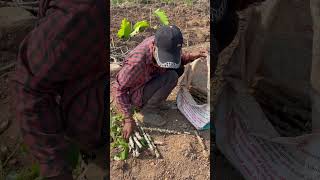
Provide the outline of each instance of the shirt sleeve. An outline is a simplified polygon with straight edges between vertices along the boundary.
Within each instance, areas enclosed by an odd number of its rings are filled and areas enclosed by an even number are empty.
[[[144,67],[144,65],[141,60],[145,56],[142,54],[133,54],[127,59],[131,61],[136,61],[137,63],[128,64],[128,63],[124,65],[122,69],[119,72],[117,76],[118,86],[116,89],[116,100],[119,107],[119,110],[123,113],[124,117],[131,117],[132,115],[132,106],[129,95],[129,90],[137,86],[138,83],[143,80],[144,76],[143,65]]]
[[[103,42],[103,24],[97,19],[96,8],[92,8],[92,4],[87,4],[82,6],[71,15],[65,15],[65,11],[58,11],[47,17],[43,23],[42,23],[29,34],[29,38],[22,42],[17,61],[16,71],[13,79],[15,83],[17,119],[19,122],[24,142],[28,147],[31,153],[40,164],[40,174],[44,177],[70,176],[72,172],[72,168],[68,161],[67,153],[69,149],[69,141],[64,137],[69,136],[73,137],[79,134],[92,138],[101,130],[97,128],[92,128],[91,124],[95,124],[102,123],[102,119],[96,118],[98,113],[103,110],[103,104],[98,106],[98,101],[94,99],[95,95],[88,90],[92,85],[100,83],[93,77],[98,75],[101,71],[97,67],[105,67],[103,56],[106,52]],[[77,138],[77,143],[87,145],[86,138]],[[78,109],[76,111],[70,111],[70,107]],[[62,97],[60,102],[55,98],[59,96]],[[69,93],[63,89],[68,86]],[[62,7],[64,7],[63,1],[59,1]],[[95,94],[101,94],[100,91]],[[66,104],[64,107],[60,104]],[[95,26],[91,26],[93,22]],[[90,91],[98,91],[94,89]]]
[[[18,114],[20,121],[20,126],[22,133],[24,141],[28,146],[31,153],[38,161],[40,165],[41,175],[48,177],[52,177],[57,176],[63,174],[70,174],[71,170],[64,158],[64,153],[67,148],[67,144],[64,138],[62,122],[59,113],[58,107],[53,96],[48,94],[39,95],[35,92],[19,86],[18,88],[18,93],[17,97],[21,102],[19,105]]]
[[[183,52],[181,57],[181,61],[183,65],[185,65],[193,61],[192,56],[189,54],[191,53]]]

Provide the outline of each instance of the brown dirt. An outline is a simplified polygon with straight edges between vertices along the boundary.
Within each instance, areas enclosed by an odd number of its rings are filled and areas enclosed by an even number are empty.
[[[133,48],[140,43],[144,39],[150,36],[155,34],[155,30],[151,28],[146,29],[145,31],[133,37],[127,41],[123,40],[119,40],[117,36],[117,32],[120,27],[122,19],[125,18],[134,24],[135,22],[143,20],[150,22],[151,18],[151,26],[160,25],[158,19],[152,14],[158,8],[165,11],[169,19],[169,23],[178,26],[181,30],[183,34],[184,38],[184,47],[202,44],[202,43],[206,42],[210,42],[210,28],[209,5],[208,1],[200,1],[196,2],[193,6],[187,6],[184,2],[180,1],[175,1],[175,3],[167,5],[159,3],[147,4],[135,4],[124,6],[112,6],[110,10],[111,21],[110,26],[110,33],[111,48],[114,47],[121,48],[123,52],[125,52]],[[117,49],[117,53],[121,53],[121,51]]]
[[[197,143],[195,137],[188,135],[156,136],[152,134],[155,140],[162,141],[166,143],[166,145],[157,147],[163,156],[163,159],[130,159],[125,162],[123,161],[113,161],[111,165],[111,175],[112,179],[137,179],[141,180],[146,179],[197,179],[202,180],[209,179],[209,165],[208,158],[202,156],[200,147]]]
[[[190,132],[193,134],[189,135],[172,135],[154,132],[149,132],[152,137],[157,141],[161,141],[165,144],[157,147],[163,157],[162,159],[156,159],[146,155],[142,155],[138,158],[129,157],[127,161],[114,161],[111,156],[111,175],[112,179],[127,179],[132,180],[137,179],[141,180],[158,179],[196,179],[203,180],[210,179],[210,167],[209,156],[205,156],[202,152],[202,148],[194,134],[195,129],[189,121],[180,113],[178,109],[172,109],[161,112],[168,122],[163,128],[172,130]],[[145,20],[150,21],[150,9],[152,13],[156,8],[160,8],[166,12],[169,18],[169,22],[178,26],[182,31],[184,38],[184,45],[186,51],[197,51],[200,49],[207,49],[209,46],[209,5],[207,1],[197,3],[192,7],[185,4],[178,0],[175,4],[165,6],[160,4],[133,5],[125,7],[115,6],[111,8],[111,41],[115,43],[110,47],[123,47],[124,50],[133,48],[141,42],[145,38],[154,35],[155,30],[147,30],[126,41],[119,40],[116,35],[121,23],[122,18],[126,18],[130,21],[136,21]],[[208,151],[210,146],[210,135],[208,130],[199,133],[204,140]],[[168,104],[176,106],[176,102],[177,86],[173,91],[167,100]],[[158,20],[152,16],[152,26],[158,24]]]
[[[159,147],[160,152],[165,158],[161,160],[147,159],[130,159],[126,162],[118,162],[112,161],[111,168],[111,173],[112,177],[124,177],[127,179],[180,179],[209,179],[209,158],[203,155],[201,148],[194,135],[166,135],[154,133],[150,133],[155,139],[164,142],[164,146]],[[145,38],[155,31],[147,31],[140,34],[126,42],[118,40],[116,36],[116,32],[120,24],[123,17],[130,17],[129,20],[134,21],[144,19],[149,20],[149,14],[150,8],[154,10],[159,7],[167,12],[170,22],[180,27],[184,33],[185,41],[185,46],[197,47],[209,42],[209,5],[207,1],[204,3],[197,3],[192,7],[179,2],[174,5],[164,6],[160,4],[153,4],[144,6],[139,9],[136,5],[128,7],[111,7],[111,14],[111,25],[111,36],[116,47],[127,46],[130,50]],[[7,146],[9,150],[8,156],[13,151],[20,135],[18,124],[14,116],[14,108],[10,104],[13,98],[10,94],[9,83],[9,76],[12,69],[4,74],[0,74],[0,122],[9,119],[11,123],[9,127],[4,133],[0,134],[0,146]],[[193,131],[194,129],[190,123],[176,110],[170,110],[164,113],[166,117],[170,120],[165,128],[181,131]],[[0,47],[5,47],[0,49],[0,67],[2,67],[16,61],[17,49],[19,42],[15,39],[21,40],[21,38],[12,38],[16,41],[11,43],[0,41]],[[29,155],[20,148],[11,159],[16,160],[11,162],[5,170],[5,173],[18,170],[31,165],[33,160]],[[90,164],[87,175],[88,179],[101,179],[104,174],[100,167]],[[209,147],[209,131],[199,133],[204,139],[207,147]],[[176,92],[175,90],[168,99],[169,103],[174,103]],[[152,17],[152,26],[157,22],[156,17]],[[17,33],[12,32],[8,41]],[[98,158],[103,159],[104,155],[100,154]],[[139,10],[140,14],[135,13]],[[124,173],[121,169],[125,169]]]
[[[111,151],[111,175],[112,179],[146,180],[153,179],[188,179],[203,180],[210,179],[210,167],[209,156],[204,155],[202,152],[203,148],[199,143],[194,133],[195,129],[189,121],[180,113],[178,109],[172,109],[161,112],[163,116],[167,118],[168,121],[166,125],[161,128],[183,132],[190,132],[191,134],[176,135],[166,134],[155,132],[149,132],[149,133],[155,141],[159,141],[164,143],[164,145],[158,145],[159,152],[164,157],[161,159],[156,159],[146,155],[147,156],[142,155],[138,158],[130,158],[124,162],[114,161],[112,158],[115,152]],[[210,150],[210,137],[209,130],[201,131],[199,133],[203,139],[208,153]],[[176,106],[175,98],[176,98],[178,87],[176,87],[167,99],[167,104]]]

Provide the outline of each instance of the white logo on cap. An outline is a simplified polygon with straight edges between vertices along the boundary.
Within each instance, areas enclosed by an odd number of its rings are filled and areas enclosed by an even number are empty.
[[[177,44],[177,47],[181,47],[183,45],[181,44]]]

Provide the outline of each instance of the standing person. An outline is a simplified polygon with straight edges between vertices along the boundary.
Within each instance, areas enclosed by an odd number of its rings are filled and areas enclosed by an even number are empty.
[[[114,105],[119,112],[124,116],[124,120],[123,135],[127,140],[135,127],[135,122],[133,119],[133,108],[136,107],[141,108],[140,114],[142,115],[140,120],[147,124],[158,126],[163,126],[166,122],[159,113],[160,109],[166,108],[164,102],[177,84],[179,78],[183,73],[185,64],[192,62],[192,61],[201,57],[206,57],[206,53],[203,51],[196,53],[182,53],[183,36],[180,30],[177,26],[171,25],[173,26],[163,26],[158,29],[155,35],[145,39],[144,41],[131,51],[124,61],[124,65],[117,75],[115,83],[113,87],[114,101]]]
[[[88,0],[84,1],[66,0],[40,0],[38,25],[27,36],[21,44],[19,52],[15,74],[13,80],[15,88],[17,116],[25,144],[29,147],[31,153],[38,161],[40,165],[40,175],[47,179],[62,180],[72,180],[72,170],[67,161],[67,152],[69,145],[69,140],[76,143],[84,150],[90,150],[99,147],[103,142],[101,133],[104,114],[104,89],[107,78],[107,46],[105,37],[107,33],[106,26],[106,5],[104,0]]]

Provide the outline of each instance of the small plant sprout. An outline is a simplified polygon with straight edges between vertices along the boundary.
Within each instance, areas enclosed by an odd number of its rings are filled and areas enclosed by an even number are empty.
[[[167,16],[165,12],[159,9],[157,9],[157,11],[156,9],[154,13],[155,15],[156,16],[157,16],[159,20],[162,25],[169,25],[169,21]]]

